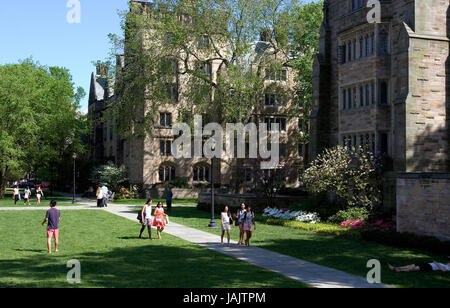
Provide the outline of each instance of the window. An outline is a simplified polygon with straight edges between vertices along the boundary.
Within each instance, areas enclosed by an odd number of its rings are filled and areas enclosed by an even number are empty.
[[[360,38],[360,44],[359,42],[360,48],[360,58],[363,58],[364,42],[363,38]]]
[[[212,64],[209,62],[200,62],[200,61],[196,63],[196,70],[202,72],[208,76],[211,77],[212,75]]]
[[[362,0],[358,0],[358,8],[362,8],[363,4],[363,1]]]
[[[343,45],[338,47],[338,57],[340,64],[345,64],[346,62],[346,54],[347,56],[346,50],[346,46],[345,44]]]
[[[210,181],[210,167],[208,166],[195,166],[193,169],[193,181],[196,182],[206,182]]]
[[[160,155],[163,156],[172,156],[172,141],[165,140],[161,140],[160,143]]]
[[[159,178],[159,182],[169,182],[175,179],[175,167],[166,165],[166,166],[163,165],[159,167],[159,173],[158,171]]]
[[[287,157],[287,144],[285,143],[280,143],[279,145],[279,149],[280,157]]]
[[[360,105],[361,107],[364,106],[364,97],[363,88],[362,84],[359,88],[360,96]]]
[[[358,0],[352,0],[352,11],[356,10],[356,1]]]
[[[376,99],[375,92],[376,94],[375,88],[375,84],[376,83],[372,82],[371,87],[372,105],[375,104],[376,100]]]
[[[371,35],[371,54],[372,56],[375,55],[375,36],[373,32]]]
[[[380,55],[384,55],[388,53],[388,34],[386,32],[382,32],[381,34],[380,32],[380,44],[379,49]]]
[[[166,94],[167,100],[174,102],[178,102],[178,88],[177,84],[167,84],[166,87]]]
[[[304,151],[303,144],[299,143],[298,146],[298,155],[299,157],[303,157],[304,153]]]
[[[357,56],[357,44],[355,39],[353,42],[353,60],[356,60]]]
[[[208,36],[206,35],[204,35],[200,37],[198,41],[198,48],[202,49],[206,49],[209,48],[210,42],[210,40]]]
[[[356,108],[357,106],[356,95],[357,97],[357,89],[355,86],[353,89],[353,99],[352,97],[353,103],[353,107]]]
[[[265,74],[265,80],[270,81],[286,81],[287,79],[287,70],[285,69],[276,70],[266,69]]]
[[[368,35],[365,39],[365,44],[366,50],[365,55],[367,58],[370,54],[369,49],[370,51],[369,44],[369,38]]]
[[[352,60],[352,46],[350,42],[348,44],[348,62],[351,62]]]
[[[263,122],[267,124],[267,130],[271,131],[272,127],[272,124],[279,124],[279,130],[284,132],[285,130],[286,132],[286,118],[276,118],[266,117]]]
[[[352,91],[350,87],[348,90],[348,98],[347,96],[348,102],[348,108],[351,109],[352,107]]]
[[[172,125],[172,117],[171,113],[160,113],[160,125],[161,127],[170,128]]]
[[[383,155],[387,155],[388,153],[388,134],[386,133],[382,133],[380,137],[381,137],[380,144],[380,148],[382,156]]]
[[[383,105],[387,105],[388,103],[388,83],[385,81],[381,81],[380,84],[380,104]]]
[[[343,107],[344,111],[346,109],[347,101],[347,91],[345,88],[342,92],[343,102]]]
[[[365,88],[366,96],[366,101],[365,103],[367,107],[370,103],[370,88],[369,84],[366,84]]]
[[[284,97],[281,95],[269,93],[266,93],[265,96],[265,106],[279,106],[283,104],[284,102]]]

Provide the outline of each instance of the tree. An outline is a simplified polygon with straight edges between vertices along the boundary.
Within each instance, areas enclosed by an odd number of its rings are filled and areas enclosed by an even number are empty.
[[[122,184],[128,181],[126,177],[126,170],[125,166],[119,166],[121,167],[116,166],[113,162],[109,162],[105,165],[99,166],[92,171],[90,180],[95,184],[99,186],[104,185],[102,184],[107,184],[111,190],[111,191],[115,192],[119,192]]]
[[[293,67],[301,73],[306,72],[305,76],[298,79],[304,88],[295,93],[280,84],[274,86],[270,89],[271,93],[296,100],[298,106],[309,106],[311,94],[306,84],[311,82],[311,70],[306,68],[315,54],[317,42],[313,42],[311,48],[302,45],[311,42],[318,34],[317,20],[322,17],[315,13],[320,4],[302,9],[298,0],[233,0],[229,1],[215,0],[155,0],[155,7],[132,2],[130,12],[122,14],[125,38],[110,34],[113,45],[112,57],[119,53],[125,53],[125,63],[115,67],[113,59],[103,62],[109,69],[110,84],[114,84],[116,99],[110,105],[104,119],[115,119],[117,133],[123,137],[151,135],[156,120],[159,106],[182,101],[181,113],[186,115],[199,114],[209,115],[209,121],[224,122],[248,122],[253,114],[258,112],[265,90],[264,84],[267,71],[276,71],[289,66]],[[177,90],[181,84],[186,90],[180,98]],[[291,116],[307,115],[308,108]],[[211,64],[216,68],[217,74],[211,75]],[[267,43],[256,43],[262,37]],[[301,35],[301,31],[317,33]],[[184,122],[190,117],[183,117]]]
[[[338,146],[333,148],[327,149],[314,160],[311,165],[303,174],[303,180],[308,190],[313,193],[332,192],[345,201],[351,207],[362,207],[371,210],[381,202],[381,167],[378,161],[371,152],[362,147],[352,148]]]
[[[63,159],[68,152],[84,153],[82,137],[89,127],[87,119],[80,114],[78,110],[80,100],[84,94],[83,88],[79,88],[75,91],[68,69],[42,66],[30,59],[28,59],[17,64],[0,66],[0,137],[0,198],[4,196],[6,181],[10,169],[21,170],[34,174],[40,168],[46,168],[56,161]]]

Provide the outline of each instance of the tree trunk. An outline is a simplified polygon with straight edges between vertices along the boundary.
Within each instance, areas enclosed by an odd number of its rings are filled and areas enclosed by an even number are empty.
[[[8,168],[7,166],[2,168],[1,167],[0,174],[0,199],[3,199],[5,195],[6,187],[6,181]]]

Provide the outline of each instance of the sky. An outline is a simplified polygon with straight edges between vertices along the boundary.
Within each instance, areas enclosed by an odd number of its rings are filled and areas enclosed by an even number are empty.
[[[106,59],[110,50],[110,45],[107,33],[121,33],[119,11],[126,9],[129,0],[4,0],[0,2],[0,65],[13,63],[31,57],[43,65],[64,67],[70,70],[75,87],[81,86],[85,90],[86,95],[82,102],[81,110],[85,111],[87,107],[91,73],[95,70],[92,61]],[[74,5],[66,6],[77,1],[80,5],[80,23],[77,23]],[[67,20],[76,21],[70,24]],[[71,18],[67,18],[68,14]]]

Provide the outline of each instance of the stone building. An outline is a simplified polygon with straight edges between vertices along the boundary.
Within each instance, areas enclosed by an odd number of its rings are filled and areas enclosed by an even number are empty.
[[[212,161],[206,157],[176,159],[171,152],[171,146],[174,139],[172,132],[172,125],[182,120],[181,108],[186,102],[183,94],[186,90],[183,76],[178,76],[177,86],[173,90],[173,100],[165,104],[160,104],[156,121],[152,136],[148,136],[144,139],[133,138],[128,140],[119,140],[113,130],[113,123],[103,123],[95,121],[94,135],[91,143],[92,157],[99,162],[109,159],[126,166],[131,183],[141,185],[148,189],[165,186],[168,182],[184,179],[190,187],[208,187],[211,180],[211,175],[214,174],[214,183],[218,184],[225,190],[232,191],[231,187],[238,182],[243,183],[243,191],[250,187],[253,180],[249,170],[244,162],[226,157],[225,152],[221,159],[214,159],[214,171],[211,167]],[[275,122],[280,124],[280,154],[289,165],[289,170],[286,176],[287,187],[298,187],[300,183],[298,175],[303,169],[304,146],[298,143],[299,126],[297,118],[288,117],[289,104],[283,106],[279,105],[276,98],[267,93],[260,106],[254,110],[252,119],[256,123],[271,123]],[[111,92],[106,93],[109,87],[102,83],[101,72],[92,75],[89,113],[94,120],[98,119],[106,106],[104,101],[114,99]],[[275,83],[288,87],[295,87],[293,71],[288,68],[284,68],[273,74],[266,74],[265,84],[268,86]],[[262,40],[254,43],[252,53],[248,58],[263,55],[269,44],[265,40],[262,34]],[[214,81],[219,64],[213,61],[204,68]],[[131,1],[136,5],[141,5],[149,9],[155,9],[152,3],[141,1]],[[127,54],[119,59],[126,62]]]
[[[450,31],[449,12],[449,0],[381,0],[381,23],[369,23],[367,0],[324,0],[324,18],[320,35],[320,50],[314,63],[313,96],[313,111],[311,115],[311,157],[316,157],[324,148],[336,145],[368,145],[373,152],[387,158],[387,167],[391,169],[391,187],[395,187],[396,178],[403,173],[441,173],[450,171],[450,122],[449,35]],[[450,210],[449,205],[436,203],[436,210],[431,213],[434,201],[430,201],[431,205],[422,203],[416,210],[420,208],[430,213],[428,222],[413,217],[410,210],[398,208],[398,219],[399,231],[417,231],[414,225],[422,223],[428,226],[437,219],[441,221],[441,229],[432,233],[449,236]],[[394,198],[385,200],[395,204],[395,200],[403,199],[397,206],[407,206],[417,201],[411,198],[405,205],[404,198],[408,190],[404,188],[390,191]],[[409,176],[407,181],[396,181],[402,185],[413,180]],[[443,226],[442,219],[447,223],[446,231]]]

